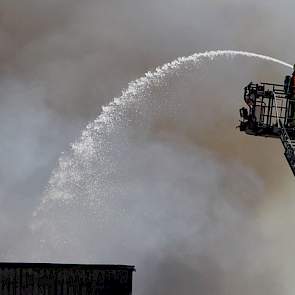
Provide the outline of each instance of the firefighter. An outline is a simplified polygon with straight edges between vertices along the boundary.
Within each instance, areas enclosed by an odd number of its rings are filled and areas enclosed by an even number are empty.
[[[295,127],[295,63],[293,67],[293,71],[292,75],[289,79],[288,91],[287,98],[289,99],[289,103],[288,116],[289,127]]]
[[[295,91],[295,63],[293,67],[293,72],[291,78],[289,90],[289,91],[294,97]]]

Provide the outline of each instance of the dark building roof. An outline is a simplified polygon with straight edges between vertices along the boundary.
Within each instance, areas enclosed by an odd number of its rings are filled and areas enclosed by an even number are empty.
[[[73,264],[51,263],[29,263],[7,262],[0,262],[0,269],[5,268],[48,268],[46,269],[55,268],[59,268],[63,269],[72,268],[87,269],[108,270],[124,270],[135,271],[135,266],[126,265],[98,264]]]
[[[39,294],[58,295],[86,294],[97,295],[130,295],[132,292],[132,274],[135,270],[135,266],[123,265],[106,265],[84,264],[66,264],[44,263],[0,263],[0,295],[20,294],[41,295]]]

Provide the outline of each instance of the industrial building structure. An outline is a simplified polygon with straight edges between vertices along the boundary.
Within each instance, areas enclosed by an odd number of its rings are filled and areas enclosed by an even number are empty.
[[[89,295],[131,295],[132,291],[132,277],[135,270],[134,266],[118,265],[90,265],[68,264],[25,263],[0,263],[0,294],[5,295]]]

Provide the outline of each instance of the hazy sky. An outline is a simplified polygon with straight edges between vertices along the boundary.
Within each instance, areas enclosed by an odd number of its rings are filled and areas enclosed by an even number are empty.
[[[107,103],[120,94],[129,82],[160,65],[181,56],[205,50],[224,49],[246,50],[273,56],[291,63],[295,62],[292,38],[295,3],[291,1],[248,1],[221,0],[199,1],[153,0],[149,1],[133,0],[120,1],[106,0],[64,0],[28,1],[0,0],[0,131],[1,139],[0,158],[1,162],[0,177],[0,259],[9,260],[8,252],[21,240],[25,242],[32,213],[41,200],[41,195],[62,151],[68,150],[69,144],[79,137],[82,129],[100,113],[102,105]],[[283,249],[292,255],[288,231],[292,224],[292,210],[294,203],[290,203],[294,185],[279,144],[273,143],[270,149],[266,142],[241,138],[242,143],[236,144],[237,137],[223,136],[210,125],[206,133],[200,131],[196,125],[199,121],[194,116],[194,109],[201,105],[215,111],[214,105],[203,100],[219,96],[221,100],[237,93],[242,79],[264,79],[283,79],[284,69],[268,65],[246,65],[244,60],[228,69],[223,63],[202,73],[203,80],[194,86],[195,73],[187,77],[187,82],[172,81],[172,86],[166,90],[175,104],[181,96],[186,105],[175,119],[177,127],[165,113],[165,105],[160,108],[160,115],[150,127],[154,136],[169,138],[168,142],[192,144],[203,151],[196,154],[203,157],[208,171],[214,169],[207,153],[213,152],[223,159],[240,159],[243,164],[249,161],[247,168],[259,175],[259,182],[255,188],[255,196],[265,189],[265,194],[258,206],[254,205],[255,217],[258,210],[265,212],[262,219],[263,229],[271,231],[270,240],[282,241],[270,250],[270,257]],[[193,161],[195,155],[182,146],[176,151],[167,151],[161,140],[159,147],[153,142],[146,147],[160,161],[163,154],[168,153],[167,160],[176,159],[171,165],[154,168],[159,174],[166,173],[163,167],[177,169],[170,179],[178,179],[184,173],[181,164]],[[218,105],[217,109],[222,114],[217,118],[225,118],[223,130],[231,129],[235,115],[238,122],[237,108],[239,97],[231,97],[223,111],[224,104]],[[174,255],[183,246],[176,244],[166,256],[173,256],[158,267],[170,267],[174,260],[190,273],[190,264],[187,256],[183,259]],[[224,263],[215,259],[218,255],[213,248],[201,265],[208,263],[208,273],[212,273]],[[206,280],[202,281],[203,294],[210,294],[222,286],[227,286],[227,276],[215,282],[212,291]],[[131,171],[127,180],[117,176],[120,181],[133,184],[131,176],[140,173],[140,167],[129,167],[129,162],[124,164]],[[226,220],[225,224],[242,223],[250,218],[246,216]],[[148,157],[136,147],[131,146],[137,158]],[[195,164],[187,172],[188,178],[199,170]],[[151,182],[144,182],[147,171],[142,174],[142,188],[148,188]],[[249,144],[248,148],[255,156],[245,155],[243,144]],[[232,169],[228,167],[220,173],[224,179]],[[234,192],[224,194],[240,195],[240,183]],[[233,290],[246,282],[237,278],[237,285]],[[255,255],[262,253],[264,239]],[[179,225],[176,237],[186,226]],[[224,187],[230,187],[232,182],[228,178]],[[253,238],[252,224],[248,229],[249,235]],[[195,92],[199,95],[197,100],[190,99]],[[227,92],[231,82],[235,85],[232,91]],[[137,207],[134,219],[141,214]],[[151,227],[143,223],[142,228],[147,230]],[[152,97],[165,97],[162,92]],[[256,155],[256,147],[264,156]],[[188,292],[199,286],[192,284]],[[210,123],[210,117],[205,116],[204,121]],[[139,254],[140,261],[148,258]],[[211,182],[215,182],[215,176],[210,175]],[[236,249],[240,248],[241,242],[236,242]],[[287,265],[285,273],[292,274]],[[89,232],[96,233],[95,225]],[[62,254],[58,253],[56,257],[62,260]],[[251,194],[249,187],[242,189]],[[212,117],[214,112],[204,112]],[[175,199],[171,204],[180,205]],[[192,185],[192,191],[200,188]],[[240,174],[248,175],[247,169]],[[211,78],[215,87],[210,87]],[[232,175],[236,182],[240,178]],[[166,244],[155,242],[155,246]],[[194,241],[191,235],[187,241]],[[223,240],[225,249],[229,246]],[[189,210],[185,204],[183,211]],[[276,267],[275,277],[279,277]],[[284,192],[285,197],[278,201]],[[211,141],[213,136],[219,140]],[[175,272],[171,277],[180,275]],[[161,205],[166,206],[167,199]],[[203,252],[198,250],[196,256]],[[271,172],[277,168],[276,174]],[[232,101],[234,106],[230,111]],[[270,203],[266,196],[270,196]]]

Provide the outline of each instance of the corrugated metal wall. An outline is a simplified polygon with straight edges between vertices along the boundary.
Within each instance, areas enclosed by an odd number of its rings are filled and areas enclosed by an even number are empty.
[[[0,295],[55,295],[59,294],[66,295],[90,294],[109,295],[130,295],[132,292],[132,273],[135,268],[128,266],[109,266],[93,265],[89,266],[85,265],[73,265],[19,264],[0,264]]]

